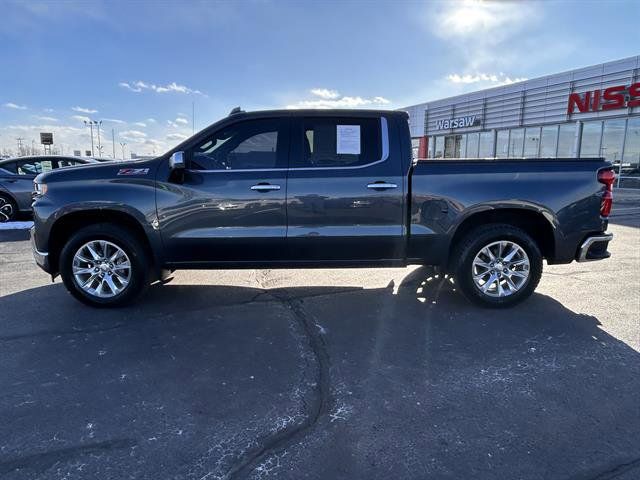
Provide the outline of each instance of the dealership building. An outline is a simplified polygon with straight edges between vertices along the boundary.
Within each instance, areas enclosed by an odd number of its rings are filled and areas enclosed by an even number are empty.
[[[619,60],[421,104],[405,108],[409,115],[415,155],[434,159],[461,158],[522,158],[603,157],[612,162],[620,174],[619,187],[640,188],[640,55]],[[420,152],[418,147],[421,138],[426,139]]]

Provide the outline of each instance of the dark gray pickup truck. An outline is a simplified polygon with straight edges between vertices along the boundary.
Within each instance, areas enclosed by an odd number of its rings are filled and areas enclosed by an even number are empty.
[[[605,233],[612,200],[613,173],[610,164],[600,159],[549,159],[412,161],[407,114],[397,111],[268,111],[247,113],[236,110],[159,158],[76,167],[42,174],[35,179],[33,245],[36,262],[53,277],[60,274],[71,295],[93,306],[117,306],[132,300],[152,281],[164,281],[174,269],[207,268],[386,267],[413,264],[432,264],[452,273],[459,289],[470,299],[484,306],[501,307],[513,305],[531,295],[540,280],[544,258],[551,264],[609,258],[607,246],[613,235]]]

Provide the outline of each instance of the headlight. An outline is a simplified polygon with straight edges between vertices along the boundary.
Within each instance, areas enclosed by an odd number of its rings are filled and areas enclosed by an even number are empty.
[[[34,196],[41,196],[45,195],[48,189],[46,184],[42,183],[34,182]]]

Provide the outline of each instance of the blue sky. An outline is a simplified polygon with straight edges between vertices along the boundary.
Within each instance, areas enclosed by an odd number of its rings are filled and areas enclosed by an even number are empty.
[[[220,118],[236,105],[251,109],[305,106],[372,107],[395,108],[515,81],[640,54],[640,1],[515,2],[291,1],[254,0],[214,2],[164,1],[68,1],[0,0],[0,60],[0,151],[16,150],[16,137],[23,137],[28,145],[42,131],[52,131],[66,153],[75,148],[89,149],[91,140],[82,119],[103,120],[104,155],[111,155],[111,128],[116,134],[117,157],[122,154],[118,142],[127,142],[126,151],[144,154],[163,152],[192,133],[191,113],[194,102],[197,131]]]

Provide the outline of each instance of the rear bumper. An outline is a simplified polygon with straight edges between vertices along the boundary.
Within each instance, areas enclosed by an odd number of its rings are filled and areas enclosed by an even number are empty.
[[[30,230],[30,238],[32,250],[33,255],[37,265],[46,272],[50,273],[49,257],[48,252],[43,252],[38,250],[36,246],[35,237],[35,229],[33,226]]]
[[[613,239],[613,234],[600,234],[598,235],[590,236],[585,239],[579,248],[575,259],[579,262],[583,262],[599,260],[609,258],[611,254],[607,251],[608,243]]]

